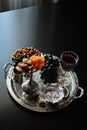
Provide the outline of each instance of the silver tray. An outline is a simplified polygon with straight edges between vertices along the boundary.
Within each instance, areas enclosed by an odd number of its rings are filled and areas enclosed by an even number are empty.
[[[83,88],[79,87],[78,77],[77,76],[75,72],[73,71],[68,72],[64,73],[60,66],[59,70],[58,73],[59,73],[58,82],[61,87],[62,84],[62,89],[64,86],[64,93],[67,89],[68,91],[67,97],[65,94],[64,96],[59,102],[55,103],[48,102],[43,101],[42,95],[40,93],[39,96],[36,100],[36,96],[34,100],[34,98],[30,98],[29,95],[24,92],[21,88],[21,81],[15,81],[13,69],[15,68],[12,66],[11,66],[7,74],[6,80],[7,88],[10,94],[15,101],[22,106],[30,110],[36,111],[39,112],[48,112],[57,111],[62,109],[69,105],[73,100],[78,98],[83,97],[81,96],[85,93],[84,92]],[[38,76],[39,72],[36,72],[34,75],[34,80],[37,80],[35,82],[39,83],[38,82],[37,78],[35,79],[35,77],[39,77]],[[40,85],[38,89],[39,90],[41,91],[40,86],[41,88],[41,84],[43,88],[44,88],[42,83],[41,82],[40,80]],[[26,77],[22,75],[23,80],[26,80]],[[79,96],[78,94],[78,90],[80,91]],[[18,79],[18,77],[15,78]]]

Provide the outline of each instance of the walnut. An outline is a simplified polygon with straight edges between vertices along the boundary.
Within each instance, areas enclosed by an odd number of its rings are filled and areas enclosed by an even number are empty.
[[[19,58],[20,57],[24,54],[28,55],[27,56],[27,57],[31,57],[33,55],[39,55],[40,57],[41,53],[41,52],[35,48],[31,47],[23,47],[15,51],[12,55],[12,60],[16,59],[14,58]]]

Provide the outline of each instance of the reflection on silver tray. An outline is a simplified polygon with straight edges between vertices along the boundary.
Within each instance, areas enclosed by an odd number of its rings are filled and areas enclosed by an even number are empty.
[[[14,79],[13,67],[11,67],[8,72],[6,81],[7,85],[7,88],[10,94],[16,102],[20,104],[22,106],[28,109],[39,112],[50,112],[59,110],[64,108],[68,105],[75,99],[79,98],[83,95],[84,91],[83,90],[79,85],[78,79],[76,73],[72,71],[64,73],[61,67],[59,67],[58,74],[58,84],[46,84],[45,86],[39,76],[39,71],[35,72],[33,76],[34,81],[38,84],[38,90],[37,95],[36,95],[33,97],[31,97],[27,94],[21,89],[21,83],[22,82],[21,80],[19,84],[17,81],[14,80]],[[59,93],[60,95],[58,96],[60,96],[56,102],[54,101],[51,102],[48,95],[48,97],[47,97],[46,93],[50,91],[47,90],[53,91],[52,90]],[[26,78],[24,75],[21,75],[24,81]],[[78,90],[80,90],[80,94],[78,97],[77,94]]]

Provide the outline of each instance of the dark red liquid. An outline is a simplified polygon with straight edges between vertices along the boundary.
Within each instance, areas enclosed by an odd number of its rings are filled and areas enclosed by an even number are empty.
[[[63,61],[70,64],[75,63],[75,57],[71,55],[64,55],[62,58]]]
[[[73,69],[77,66],[76,57],[72,55],[66,54],[64,54],[61,59],[60,62],[61,60],[61,64],[64,70],[69,71]]]

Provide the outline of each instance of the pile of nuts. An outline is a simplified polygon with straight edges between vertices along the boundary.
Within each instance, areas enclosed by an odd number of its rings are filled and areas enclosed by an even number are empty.
[[[32,62],[27,58],[23,58],[23,60],[16,65],[16,70],[21,73],[26,72],[27,72],[34,66],[30,63]]]
[[[12,60],[21,56],[24,54],[26,54],[28,58],[33,55],[37,55],[40,56],[41,54],[42,53],[38,50],[32,47],[23,47],[19,49],[14,52],[12,56]]]
[[[22,48],[21,48],[15,51],[12,56],[12,61],[15,61],[16,65],[15,63],[15,68],[18,73],[29,72],[29,71],[33,66],[31,63],[30,57],[33,55],[37,56],[41,56],[41,52],[38,50],[32,47],[24,47]],[[26,55],[26,57],[20,58],[24,55]],[[34,70],[35,72],[35,69]]]

